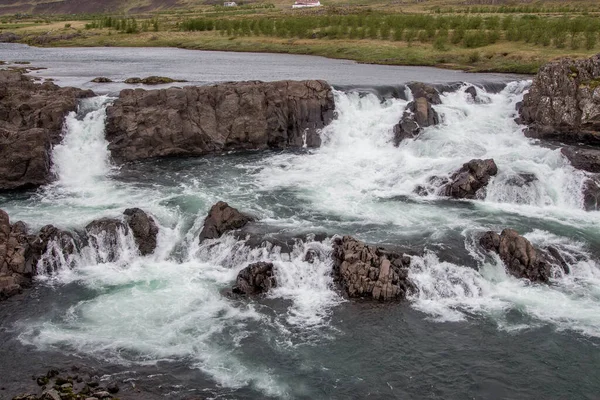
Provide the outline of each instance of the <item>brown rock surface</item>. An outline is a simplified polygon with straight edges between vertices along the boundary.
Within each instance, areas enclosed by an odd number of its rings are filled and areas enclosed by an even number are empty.
[[[401,119],[398,124],[394,126],[393,130],[394,136],[394,145],[398,146],[404,139],[417,137],[421,133],[422,128],[439,124],[440,120],[439,116],[432,106],[432,104],[441,104],[441,100],[437,91],[434,87],[421,83],[413,83],[408,85],[413,94],[414,100],[408,103]]]
[[[249,265],[240,271],[237,277],[235,285],[232,290],[234,293],[250,295],[265,293],[277,285],[273,270],[274,265],[269,262],[258,262]]]
[[[308,147],[317,147],[321,144],[318,131],[333,119],[334,104],[332,88],[325,81],[280,81],[276,82],[243,82],[225,83],[212,86],[173,88],[155,90],[127,89],[122,91],[118,100],[107,109],[107,137],[113,158],[118,162],[123,162],[164,156],[194,156],[229,150],[251,150],[277,148],[302,147],[305,142]]]
[[[540,282],[547,283],[551,277],[552,265],[556,264],[560,265],[565,262],[558,262],[534,247],[530,242],[516,231],[512,229],[504,229],[499,236],[496,232],[490,231],[486,232],[480,239],[480,244],[485,250],[496,252],[504,263],[508,272],[512,275],[518,278],[525,278],[533,282]]]
[[[132,232],[141,255],[147,255],[153,253],[157,245],[157,237],[159,229],[154,220],[149,214],[138,208],[133,208],[124,210],[125,219]]]
[[[493,159],[480,160],[474,159],[465,164],[450,177],[450,182],[445,185],[440,189],[443,195],[459,199],[474,199],[481,194],[479,191],[487,185],[492,176],[496,175],[498,171],[497,167]]]
[[[200,242],[206,239],[213,239],[221,237],[225,233],[229,231],[239,229],[255,219],[228,205],[227,203],[221,201],[212,206],[204,222],[204,226],[199,236]]]
[[[542,66],[534,79],[530,91],[525,95],[520,111],[521,121],[529,126],[526,132],[527,136],[538,138],[559,140],[565,142],[583,142],[596,145],[600,145],[600,54],[586,59],[576,60],[565,58]]]
[[[22,288],[30,285],[32,276],[35,272],[27,261],[29,250],[29,246],[27,238],[27,230],[25,226],[22,222],[18,222],[12,225],[6,212],[0,209],[0,300],[4,299],[20,292]]]
[[[407,294],[417,289],[408,277],[408,269],[410,265],[410,257],[387,251],[381,248],[368,245],[349,236],[334,239],[332,258],[334,262],[333,272],[336,280],[349,297],[364,298],[385,301],[405,299]]]

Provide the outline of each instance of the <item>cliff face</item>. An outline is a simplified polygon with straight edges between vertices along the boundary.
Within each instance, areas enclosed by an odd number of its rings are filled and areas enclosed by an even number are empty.
[[[157,90],[123,90],[118,100],[107,109],[107,139],[110,143],[109,148],[115,161],[122,162],[165,156],[194,156],[229,150],[255,150],[273,148],[316,147],[320,145],[319,131],[333,119],[334,101],[331,87],[325,81],[281,81],[277,82],[243,82],[227,83],[211,86],[172,88]]]
[[[582,142],[595,145],[600,145],[600,54],[587,59],[579,60],[563,59],[547,64],[541,68],[534,79],[530,91],[525,95],[520,113],[522,122],[529,126],[525,134],[530,137],[559,140],[565,142]]]
[[[34,83],[31,79],[16,71],[0,71],[0,190],[25,188],[38,186],[48,182],[51,178],[51,167],[50,150],[52,145],[60,142],[62,135],[62,127],[65,116],[70,112],[76,110],[79,98],[94,96],[92,91],[73,88],[61,88],[49,82],[41,84]]]

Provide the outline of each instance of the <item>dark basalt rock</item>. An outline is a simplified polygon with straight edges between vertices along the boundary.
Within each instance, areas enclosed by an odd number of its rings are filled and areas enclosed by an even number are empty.
[[[88,240],[88,245],[92,246],[97,249],[101,249],[107,252],[102,262],[113,262],[118,258],[119,242],[119,233],[126,234],[129,232],[129,228],[127,224],[119,219],[113,218],[103,218],[90,222],[85,228],[85,233]]]
[[[600,149],[587,148],[571,146],[569,147],[565,147],[561,149],[561,153],[570,161],[572,166],[578,169],[594,173],[600,173]]]
[[[522,106],[520,110],[520,122],[529,126],[525,133],[528,137],[557,140],[564,142],[600,145],[600,54],[586,59],[576,60],[566,58],[543,65],[534,79],[530,90],[524,97]]]
[[[206,239],[213,239],[221,237],[224,233],[241,228],[250,222],[254,221],[253,218],[228,205],[227,203],[221,201],[212,206],[204,222],[204,226],[199,236],[200,243]]]
[[[29,249],[29,244],[26,236],[27,231],[26,227],[22,222],[18,222],[12,225],[6,212],[0,209],[0,300],[10,297],[21,292],[21,290],[31,284],[31,279],[35,271],[27,260]]]
[[[422,128],[439,124],[440,120],[439,116],[436,111],[432,108],[432,104],[442,104],[436,89],[428,85],[418,83],[408,84],[413,93],[414,100],[408,103],[401,119],[398,124],[394,126],[393,130],[394,136],[394,145],[398,146],[404,139],[417,137],[421,133]]]
[[[277,284],[273,271],[274,265],[269,262],[258,262],[249,265],[240,271],[237,277],[235,286],[233,287],[232,291],[237,294],[252,295],[268,292],[271,288],[275,287]]]
[[[153,218],[141,209],[137,208],[132,208],[124,211],[125,219],[128,226],[130,227],[141,255],[147,255],[153,253],[157,245],[157,235],[159,230]]]
[[[107,123],[106,136],[113,159],[119,163],[156,157],[179,156],[196,156],[233,150],[252,150],[315,147],[321,145],[319,131],[333,119],[334,103],[332,88],[325,81],[281,81],[277,82],[241,82],[225,83],[212,86],[173,88],[155,90],[127,89],[122,91],[119,98],[107,110]]]
[[[470,95],[470,97],[473,102],[477,102],[478,101],[478,97],[476,88],[473,86],[469,86],[465,91],[466,94]]]
[[[593,211],[600,210],[600,187],[596,181],[592,179],[587,179],[583,186],[583,206],[586,211]]]
[[[410,292],[417,290],[415,286],[408,277],[408,271],[410,264],[410,257],[385,250],[381,248],[368,245],[349,236],[335,238],[333,246],[333,270],[334,278],[339,284],[347,296],[353,298],[363,298],[384,301],[405,299]]]
[[[493,159],[479,160],[481,159],[474,159],[465,164],[450,177],[450,181],[442,187],[440,192],[446,196],[461,199],[474,199],[481,195],[480,190],[487,186],[491,177],[496,175],[498,171],[497,167]]]
[[[188,82],[185,80],[179,80],[166,77],[156,76],[149,76],[151,77],[141,78],[135,77],[126,79],[123,83],[130,84],[136,84],[155,85],[172,83],[179,82]]]
[[[46,225],[40,229],[37,235],[30,237],[31,256],[27,260],[32,264],[32,268],[36,268],[36,273],[40,273],[40,267],[47,273],[52,273],[56,270],[55,260],[60,259],[68,260],[70,256],[78,252],[83,245],[83,240],[75,233],[59,229],[52,225]],[[41,264],[38,262],[42,260]]]
[[[0,74],[0,190],[22,189],[36,187],[47,183],[52,179],[50,150],[52,146],[59,143],[62,137],[62,129],[64,118],[68,113],[77,109],[78,99],[93,96],[93,92],[74,88],[61,88],[50,82],[39,84],[18,71],[2,70]]]
[[[547,283],[552,275],[552,267],[557,266],[563,269],[565,273],[569,273],[569,268],[567,264],[561,256],[556,248],[550,247],[545,251],[536,248],[525,238],[516,231],[511,229],[504,229],[499,236],[496,232],[490,231],[486,232],[480,239],[479,243],[485,250],[494,252],[498,254],[505,265],[508,273],[518,278],[524,278],[534,282]]]
[[[104,77],[97,77],[93,79],[92,78],[91,82],[96,83],[113,83],[113,82],[110,78]]]
[[[119,237],[119,233],[127,234],[131,232],[141,255],[147,255],[153,253],[157,244],[157,235],[159,230],[154,220],[149,214],[138,208],[131,208],[124,211],[124,221],[117,218],[104,218],[92,221],[85,227],[85,231],[89,244],[96,248],[109,249],[109,255],[106,261],[114,261],[117,257]]]

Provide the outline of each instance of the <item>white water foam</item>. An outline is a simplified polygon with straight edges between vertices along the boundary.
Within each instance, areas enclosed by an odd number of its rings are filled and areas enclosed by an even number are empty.
[[[335,92],[338,118],[323,130],[323,147],[301,155],[287,153],[267,156],[249,167],[256,192],[247,194],[250,200],[264,192],[286,188],[321,214],[351,223],[354,228],[364,223],[377,226],[358,233],[368,237],[379,230],[394,230],[407,237],[431,231],[430,240],[443,241],[447,231],[465,232],[465,246],[480,266],[477,270],[445,261],[431,251],[415,258],[410,276],[421,290],[411,298],[412,305],[437,321],[463,321],[473,315],[492,317],[500,328],[509,330],[546,324],[600,337],[600,271],[589,250],[582,243],[541,230],[530,231],[527,237],[538,245],[554,244],[570,261],[572,274],[555,279],[550,286],[535,285],[507,276],[498,258],[491,262],[473,249],[473,233],[489,229],[487,217],[499,225],[503,218],[532,217],[583,230],[597,226],[600,213],[585,213],[581,208],[580,186],[587,175],[573,169],[557,150],[537,146],[522,135],[521,128],[513,121],[515,104],[520,100],[527,83],[514,83],[496,95],[477,90],[482,102],[469,102],[464,88],[442,96],[443,104],[436,107],[444,123],[427,129],[417,140],[406,140],[397,149],[391,143],[393,126],[399,119],[408,101],[394,99],[381,102],[376,96]],[[241,350],[248,341],[273,333],[277,343],[313,340],[307,335],[293,336],[298,331],[322,338],[330,331],[331,316],[342,301],[331,280],[330,243],[307,240],[296,243],[289,254],[276,246],[251,247],[233,236],[197,243],[205,213],[188,222],[181,211],[165,205],[171,194],[155,190],[135,188],[110,180],[113,170],[103,133],[106,100],[97,99],[98,106],[82,119],[73,113],[67,120],[68,131],[63,144],[54,150],[58,181],[45,189],[42,201],[51,223],[60,216],[77,228],[94,218],[119,215],[125,207],[138,206],[156,215],[160,227],[159,246],[153,255],[140,257],[130,236],[120,235],[116,260],[108,259],[109,248],[87,248],[70,259],[58,260],[47,282],[54,285],[80,285],[88,295],[59,318],[29,324],[20,338],[41,348],[59,346],[125,363],[155,363],[160,360],[188,360],[224,386],[236,388],[250,386],[273,397],[288,397],[293,390],[268,367],[244,359]],[[431,176],[447,176],[471,158],[494,158],[501,172],[490,183],[486,200],[467,203],[473,207],[435,206],[441,199],[434,195],[422,199],[413,193],[416,186],[426,184]],[[224,295],[241,269],[255,261],[273,261],[279,285],[267,295],[267,301],[278,300],[276,311],[259,301],[234,299]],[[315,222],[293,217],[281,219],[265,206],[263,222],[290,229],[318,229]],[[203,181],[185,185],[184,194],[210,203],[216,194],[204,191]],[[517,326],[509,320],[509,313],[516,311],[529,320]],[[519,186],[512,182],[522,174],[535,177]],[[308,249],[318,254],[313,264],[304,260]]]

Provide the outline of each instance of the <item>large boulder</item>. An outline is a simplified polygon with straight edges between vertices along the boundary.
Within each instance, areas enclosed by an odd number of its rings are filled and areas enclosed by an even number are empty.
[[[157,235],[159,230],[153,218],[149,214],[138,208],[133,208],[124,210],[125,220],[131,230],[141,255],[147,255],[153,253],[157,245]]]
[[[233,292],[238,294],[253,295],[263,293],[265,293],[277,285],[273,270],[274,266],[271,262],[258,262],[249,265],[239,272],[234,286],[232,290]]]
[[[490,231],[486,232],[480,239],[479,243],[485,250],[494,252],[498,254],[505,265],[508,273],[518,278],[524,278],[534,282],[538,282],[547,283],[552,276],[553,265],[563,269],[565,273],[569,273],[568,266],[555,247],[550,247],[544,251],[535,247],[525,238],[512,229],[504,229],[499,236],[496,232]]]
[[[414,100],[408,103],[401,119],[398,124],[394,126],[393,130],[394,136],[394,145],[398,146],[404,139],[417,137],[421,133],[423,128],[439,124],[440,120],[439,116],[432,106],[436,104],[441,104],[441,100],[437,91],[434,87],[420,83],[413,83],[408,85],[412,92]]]
[[[261,82],[253,81],[225,83],[211,86],[172,88],[156,90],[128,89],[122,91],[119,98],[107,110],[107,123],[106,136],[113,159],[118,162],[123,162],[164,156],[195,156],[230,150],[255,150],[275,148],[319,147],[320,141],[319,131],[333,119],[334,101],[332,89],[325,81],[295,81]]]
[[[561,149],[561,153],[568,159],[573,167],[593,173],[600,173],[600,149],[587,148],[583,147],[569,146]]]
[[[487,186],[491,177],[496,175],[498,171],[497,167],[493,159],[479,160],[481,159],[473,159],[465,164],[451,176],[449,182],[441,188],[441,194],[450,197],[460,199],[474,199],[482,196],[481,190]]]
[[[596,145],[600,144],[600,54],[586,59],[576,60],[565,58],[542,66],[534,79],[530,91],[525,94],[520,111],[520,121],[529,126],[525,134],[530,137],[558,140],[563,142],[584,143]]]
[[[350,236],[335,238],[333,248],[333,269],[334,277],[349,298],[362,298],[385,301],[406,299],[407,294],[417,289],[408,277],[408,269],[410,265],[410,257],[385,250],[381,248],[368,245]]]
[[[48,182],[52,179],[50,150],[52,146],[60,142],[64,118],[68,113],[77,109],[78,99],[93,96],[93,92],[74,88],[61,88],[50,82],[39,84],[18,71],[0,70],[0,190],[6,190],[36,187]]]
[[[220,201],[212,206],[204,222],[204,226],[199,236],[200,243],[206,239],[215,239],[221,237],[224,233],[244,227],[245,225],[254,220],[251,216],[245,214],[230,206],[226,202]]]

